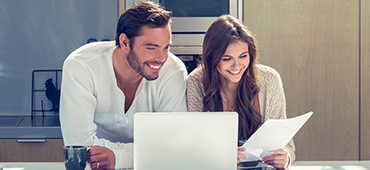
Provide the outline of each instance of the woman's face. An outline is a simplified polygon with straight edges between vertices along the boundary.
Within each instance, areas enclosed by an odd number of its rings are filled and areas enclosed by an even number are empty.
[[[242,76],[247,69],[249,65],[250,61],[250,58],[248,48],[248,44],[242,41],[238,40],[237,40],[228,46],[217,67],[218,72],[225,78],[225,80],[230,82],[237,83],[239,82]]]

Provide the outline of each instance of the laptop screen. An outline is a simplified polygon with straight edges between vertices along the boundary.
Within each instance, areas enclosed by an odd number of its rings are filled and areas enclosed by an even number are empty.
[[[169,112],[141,113],[135,113],[134,120],[134,170],[163,170],[167,169],[186,170],[198,170],[210,169],[214,170],[237,169],[237,151],[238,117],[236,112]]]

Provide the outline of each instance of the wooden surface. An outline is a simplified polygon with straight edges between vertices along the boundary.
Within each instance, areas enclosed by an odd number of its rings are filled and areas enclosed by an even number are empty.
[[[118,0],[119,6],[119,10],[118,8],[119,12],[119,17],[125,10],[125,0]]]
[[[359,154],[359,0],[257,0],[244,0],[244,22],[257,36],[260,52],[260,62],[273,67],[280,73],[283,80],[287,104],[287,117],[293,117],[311,111],[315,113],[294,138],[297,150],[296,152],[297,160],[359,160]]]
[[[361,147],[360,152],[361,160],[370,160],[370,75],[369,77],[370,69],[370,0],[361,0],[361,58],[361,78],[360,76],[361,84],[361,91],[360,95],[361,95],[361,124]]]
[[[0,162],[64,162],[63,151],[63,147],[64,145],[63,140],[46,140],[45,142],[35,143],[27,143],[19,142],[16,140],[0,140]]]

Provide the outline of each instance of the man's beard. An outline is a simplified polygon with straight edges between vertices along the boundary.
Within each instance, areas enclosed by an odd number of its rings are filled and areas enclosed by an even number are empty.
[[[151,75],[147,74],[144,72],[144,68],[146,64],[145,62],[141,65],[138,58],[136,54],[133,50],[132,48],[131,48],[127,55],[127,60],[131,67],[139,74],[149,81],[154,80],[158,78],[158,74],[156,75]]]

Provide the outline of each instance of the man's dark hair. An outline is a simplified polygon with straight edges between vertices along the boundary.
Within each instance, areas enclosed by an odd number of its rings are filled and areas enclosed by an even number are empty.
[[[148,1],[144,1],[135,4],[130,7],[123,13],[121,15],[118,21],[116,35],[116,46],[120,47],[119,41],[119,37],[123,32],[129,38],[130,42],[130,48],[133,43],[135,37],[141,35],[141,31],[143,26],[148,26],[152,28],[158,28],[165,27],[171,20],[172,12],[166,10],[161,6],[153,2]]]

